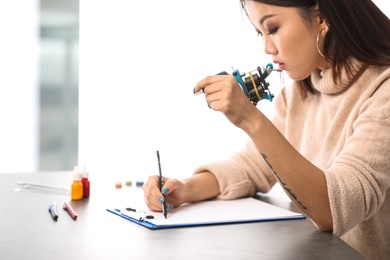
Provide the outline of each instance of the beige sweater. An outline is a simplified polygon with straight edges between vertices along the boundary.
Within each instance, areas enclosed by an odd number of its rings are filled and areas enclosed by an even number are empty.
[[[331,70],[314,72],[311,77],[316,93],[310,94],[304,99],[295,85],[285,89],[275,100],[275,115],[272,121],[294,147],[304,156],[323,171],[326,177],[333,220],[333,232],[370,259],[387,259],[390,255],[390,68],[369,67],[355,77],[353,84],[333,84]],[[194,174],[207,170],[214,173],[220,183],[220,199],[231,199],[253,195],[257,192],[267,192],[277,181],[251,141],[244,150],[234,155],[230,159],[199,167]]]

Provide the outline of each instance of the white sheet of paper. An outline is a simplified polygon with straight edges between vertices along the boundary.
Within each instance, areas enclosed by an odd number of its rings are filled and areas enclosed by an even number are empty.
[[[153,215],[154,219],[145,220],[158,226],[171,225],[198,224],[206,224],[230,222],[242,222],[266,220],[288,219],[295,218],[299,218],[302,214],[283,209],[253,198],[242,198],[244,199],[228,200],[217,200],[205,201],[183,205],[181,207],[168,211],[168,216],[166,220],[161,212],[153,212],[147,209],[146,205],[141,208],[136,208],[144,210],[147,215]],[[140,215],[139,214],[121,209],[122,214],[125,214],[133,218],[138,219]]]

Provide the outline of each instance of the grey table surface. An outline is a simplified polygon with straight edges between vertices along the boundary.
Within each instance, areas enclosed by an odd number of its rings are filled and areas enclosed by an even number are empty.
[[[63,201],[70,201],[70,195],[28,191],[14,191],[18,187],[17,182],[22,181],[58,186],[70,187],[72,180],[72,172],[43,172],[27,174],[0,174],[0,259],[120,259],[301,259],[365,259],[360,254],[332,233],[320,232],[309,219],[274,221],[252,223],[175,228],[158,230],[151,230],[126,220],[106,211],[113,201],[124,201],[143,192],[138,186],[131,188],[124,186],[120,189],[115,188],[115,184],[109,181],[91,178],[91,198],[71,202],[78,215],[77,220],[73,220],[61,206]],[[292,203],[260,195],[261,200],[291,210],[297,210]],[[53,201],[57,203],[59,219],[55,222],[48,211],[48,204]]]

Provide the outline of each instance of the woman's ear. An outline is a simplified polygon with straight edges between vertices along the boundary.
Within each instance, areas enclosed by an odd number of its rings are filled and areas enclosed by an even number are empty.
[[[320,29],[325,29],[327,31],[329,27],[327,22],[325,18],[319,9],[318,4],[315,6],[315,10],[317,14],[316,19],[317,24],[319,25]]]

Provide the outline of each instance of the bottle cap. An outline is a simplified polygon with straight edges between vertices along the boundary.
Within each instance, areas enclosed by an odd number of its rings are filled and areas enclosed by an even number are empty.
[[[78,169],[77,165],[74,169],[73,174],[73,180],[81,180],[81,178],[80,174],[78,170]]]
[[[89,174],[86,170],[86,164],[82,164],[81,170],[80,174],[82,178],[88,178],[89,176]]]

